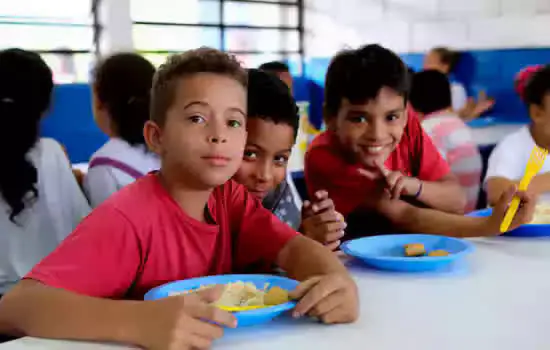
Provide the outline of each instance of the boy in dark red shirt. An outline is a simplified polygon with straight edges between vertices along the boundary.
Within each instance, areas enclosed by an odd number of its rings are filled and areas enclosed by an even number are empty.
[[[33,269],[24,280],[5,296],[0,304],[0,330],[42,337],[122,342],[153,349],[182,349],[209,348],[212,341],[223,334],[221,326],[235,327],[234,316],[208,304],[214,297],[215,291],[146,302],[117,299],[141,299],[147,290],[169,281],[240,271],[251,266],[270,266],[275,263],[295,278],[305,281],[293,293],[300,301],[294,312],[294,316],[309,315],[317,317],[327,323],[350,322],[357,318],[358,306],[356,287],[343,266],[331,252],[314,241],[300,235],[263,208],[261,202],[246,192],[243,187],[229,180],[239,168],[246,140],[246,73],[235,59],[216,50],[203,48],[169,58],[156,74],[152,91],[151,121],[147,123],[144,133],[148,146],[162,158],[161,172],[148,175],[123,189],[97,208],[56,250]]]
[[[442,212],[463,213],[466,197],[456,179],[432,142],[422,129],[418,119],[411,113],[407,113],[407,95],[409,87],[409,74],[406,66],[396,54],[377,45],[370,45],[354,50],[347,50],[338,54],[329,65],[325,86],[325,117],[328,130],[317,137],[310,146],[305,159],[305,173],[309,194],[325,189],[334,202],[337,210],[345,216],[348,224],[347,237],[392,231],[398,226],[401,230],[459,235],[475,234],[468,229],[457,225],[450,233],[431,221],[417,220],[421,217],[435,215],[446,223],[449,217],[457,218]],[[441,211],[441,213],[431,210],[414,210],[407,202]],[[479,219],[465,218],[467,224],[479,224]],[[498,232],[498,224],[493,233]]]

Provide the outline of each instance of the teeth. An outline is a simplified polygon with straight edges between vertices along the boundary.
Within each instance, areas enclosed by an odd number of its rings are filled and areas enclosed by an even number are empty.
[[[385,147],[381,146],[371,147],[373,146],[369,147],[367,147],[367,151],[370,153],[378,153]]]

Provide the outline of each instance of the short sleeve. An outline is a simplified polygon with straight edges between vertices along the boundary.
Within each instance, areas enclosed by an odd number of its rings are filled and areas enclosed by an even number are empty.
[[[430,137],[422,128],[416,118],[410,122],[412,122],[419,125],[414,126],[418,138],[417,141],[416,158],[419,163],[417,175],[418,178],[425,181],[438,181],[450,173],[450,168],[448,164],[440,153]]]
[[[119,190],[119,186],[114,175],[111,171],[109,167],[103,166],[97,166],[99,167],[90,168],[87,173],[84,180],[84,189],[92,207],[94,208],[98,206],[113,194]]]
[[[51,287],[58,288],[89,296],[109,298],[124,298],[134,281],[141,263],[141,250],[140,243],[135,229],[125,216],[112,206],[101,206],[95,210],[49,255],[33,268],[25,278],[36,280]]]
[[[57,224],[63,229],[58,230],[58,239],[61,241],[74,230],[84,217],[86,217],[91,211],[89,204],[72,171],[71,165],[63,146],[52,139],[44,138],[40,141],[45,153],[48,152],[48,164],[52,164],[55,168],[54,172],[49,174],[48,183],[55,181],[55,185],[44,189],[47,191],[56,191],[55,196],[59,201],[56,208],[55,207]]]
[[[259,200],[248,193],[243,186],[239,185],[232,181],[227,185],[230,189],[230,214],[232,230],[236,234],[234,262],[238,269],[241,269],[259,262],[266,266],[274,264],[282,248],[294,237],[299,234],[289,226],[282,222],[270,211],[264,208]]]
[[[525,164],[521,164],[520,158],[519,160],[517,156],[513,156],[518,152],[513,147],[522,147],[521,145],[515,144],[505,139],[495,147],[490,156],[488,162],[488,166],[484,183],[484,186],[490,178],[499,177],[505,178],[513,181],[520,180],[523,174]]]
[[[451,86],[452,106],[454,111],[460,111],[466,104],[468,100],[468,97],[465,89],[463,85],[459,83],[452,83]]]

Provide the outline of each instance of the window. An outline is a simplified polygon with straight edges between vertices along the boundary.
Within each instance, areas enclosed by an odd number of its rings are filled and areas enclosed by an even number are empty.
[[[151,0],[131,0],[131,14],[133,22],[133,33],[135,48],[156,64],[162,63],[168,54],[203,46],[207,46],[223,50],[237,55],[247,67],[255,67],[267,61],[294,59],[303,57],[303,23],[301,19],[303,11],[303,0],[289,0],[285,1],[275,0],[155,0],[155,6],[151,6]]]
[[[94,44],[97,25],[94,20],[95,17],[92,12],[92,0],[25,0],[12,2],[6,1],[0,2],[0,49],[16,47],[35,51],[41,54],[53,70],[55,82],[61,83],[83,82],[88,81],[90,68],[94,57],[95,48]]]

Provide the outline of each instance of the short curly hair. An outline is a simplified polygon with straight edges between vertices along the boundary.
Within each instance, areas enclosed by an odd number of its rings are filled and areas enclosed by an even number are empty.
[[[166,62],[161,65],[154,76],[151,97],[150,119],[160,125],[164,123],[168,109],[173,105],[178,82],[181,78],[200,73],[211,73],[218,74],[230,77],[234,79],[247,89],[247,73],[236,58],[232,55],[207,47],[203,47],[196,49],[187,51],[183,53],[172,55],[167,58]]]

